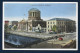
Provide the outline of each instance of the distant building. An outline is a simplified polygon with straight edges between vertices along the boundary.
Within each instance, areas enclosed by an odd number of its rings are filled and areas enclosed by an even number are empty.
[[[13,23],[11,23],[13,27],[14,25],[18,26],[18,21],[11,21]]]
[[[9,25],[9,21],[5,21],[5,25]]]
[[[16,26],[17,28],[18,24],[18,21],[9,21],[8,24],[8,28],[11,30],[13,30],[13,27]]]
[[[53,26],[56,26],[56,32],[60,33],[61,32],[72,32],[76,31],[75,21],[65,18],[55,18],[48,20],[46,24],[47,26],[47,32],[48,32],[53,29]]]
[[[28,32],[35,32],[35,30],[41,30],[46,31],[46,21],[43,21],[40,16],[40,12],[41,13],[38,9],[34,8],[33,8],[29,10],[28,13],[29,14],[28,19],[27,21],[23,20],[23,21],[24,22],[20,21],[18,26],[19,30],[24,30]]]
[[[18,30],[24,30],[22,31],[26,30],[26,25],[27,23],[25,19],[24,19],[19,22],[18,23]]]
[[[9,21],[9,25],[12,25],[12,21]]]

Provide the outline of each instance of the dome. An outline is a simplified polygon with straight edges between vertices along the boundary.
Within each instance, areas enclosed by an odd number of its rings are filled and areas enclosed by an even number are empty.
[[[28,11],[30,12],[40,12],[37,8],[33,8]]]

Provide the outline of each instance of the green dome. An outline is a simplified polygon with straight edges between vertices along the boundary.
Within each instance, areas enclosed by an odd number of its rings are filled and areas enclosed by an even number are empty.
[[[28,11],[30,12],[40,12],[37,8],[33,8]]]

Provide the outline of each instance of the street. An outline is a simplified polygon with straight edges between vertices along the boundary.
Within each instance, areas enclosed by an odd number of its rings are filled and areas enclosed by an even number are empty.
[[[27,47],[31,48],[29,47],[34,48],[38,48],[36,47],[41,48],[46,48],[44,47],[49,48],[59,48],[57,47],[61,48],[60,47],[65,45],[71,42],[69,41],[72,40],[76,40],[76,33],[72,33],[60,34],[53,34],[41,33],[37,33],[33,32],[33,33],[28,32],[30,33],[25,32],[11,31],[10,32],[10,33],[19,35],[20,36],[26,37],[24,36],[28,37],[37,38],[44,40],[45,41],[39,41],[41,42],[37,41],[39,42],[30,46]],[[61,41],[57,38],[56,40],[55,36],[59,36],[60,35],[64,35],[66,36],[61,36],[63,39],[63,41]],[[26,38],[25,40],[27,41]],[[10,47],[9,44],[8,46]],[[16,39],[17,39],[17,38],[16,37]],[[54,45],[55,45],[55,46],[54,47]],[[7,47],[7,46],[6,45],[6,47]]]

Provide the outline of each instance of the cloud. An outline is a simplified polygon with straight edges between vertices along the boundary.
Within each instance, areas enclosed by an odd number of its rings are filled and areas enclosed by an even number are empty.
[[[27,20],[29,18],[27,17],[22,16],[18,17],[4,17],[4,22],[5,20],[14,21],[21,21],[23,19]],[[40,18],[46,21],[49,20],[53,18],[67,18],[73,20],[75,20],[76,22],[77,18],[75,17],[63,17],[57,16],[59,17],[56,16],[52,16],[54,17],[42,17]]]
[[[23,19],[27,20],[27,17],[19,16],[21,17],[4,17],[4,22],[5,20],[12,21],[21,21]]]
[[[41,17],[42,19],[46,21],[47,20],[49,20],[53,18],[66,18],[76,21],[77,19],[77,17],[66,17],[58,16],[54,16],[52,17]]]

